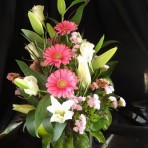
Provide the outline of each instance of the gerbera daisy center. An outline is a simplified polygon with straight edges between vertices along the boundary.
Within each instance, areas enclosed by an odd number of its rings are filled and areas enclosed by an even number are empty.
[[[67,81],[63,79],[61,79],[57,82],[57,86],[60,88],[65,88],[67,85]]]
[[[54,56],[55,59],[59,59],[63,56],[59,53],[55,53]]]

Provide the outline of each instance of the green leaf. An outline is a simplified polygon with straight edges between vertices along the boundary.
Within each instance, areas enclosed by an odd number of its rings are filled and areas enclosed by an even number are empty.
[[[79,3],[84,2],[86,1],[84,0],[74,0],[66,10],[67,12],[68,10],[69,9],[73,6]]]
[[[77,134],[76,137],[76,146],[79,148],[90,148],[90,144],[88,136],[85,134],[79,135],[81,134]]]
[[[112,120],[112,116],[109,110],[107,109],[105,110],[103,110],[101,115],[99,116],[101,116],[99,120],[96,122],[94,122],[92,128],[91,126],[91,131],[98,131],[102,129],[105,130],[109,129],[108,128],[111,124]]]
[[[49,18],[54,24],[58,24],[59,22],[57,20],[50,17]]]
[[[28,65],[22,61],[16,60],[18,64],[25,76],[27,76],[31,75],[37,78],[39,87],[41,90],[46,90],[45,84],[47,79],[46,76],[45,76],[42,74],[38,72],[36,72],[31,69],[30,70],[30,66],[29,68]]]
[[[50,104],[50,97],[51,96],[47,95],[43,97],[38,104],[35,112],[35,129],[36,133],[38,133],[38,129],[41,124],[45,118],[46,116],[47,118],[48,113],[49,113],[47,109],[47,108]]]
[[[94,70],[99,69],[99,68],[104,66],[112,57],[115,53],[117,49],[117,47],[115,47],[107,51],[101,55],[96,58],[97,59],[93,59],[92,64],[92,66]]]
[[[38,101],[36,97],[32,95],[32,96],[29,95],[24,92],[24,90],[19,90],[20,92],[20,94],[23,98],[24,99],[30,103],[32,105],[36,107],[39,101]]]
[[[50,144],[52,140],[52,135],[45,135],[43,136],[42,137],[42,148],[50,148]]]
[[[19,122],[10,123],[2,133],[0,133],[0,140],[1,138],[2,137],[8,134],[18,127],[24,122],[21,121]]]
[[[108,40],[110,41],[105,41],[102,46],[102,48],[108,45],[115,43],[120,43],[118,41],[114,40]]]
[[[95,48],[95,53],[93,54],[96,54],[101,48],[103,44],[104,40],[104,35],[103,35],[97,44]]]
[[[118,61],[113,61],[106,64],[110,67],[105,71],[103,71],[100,75],[100,77],[103,77],[110,76],[118,63]]]
[[[75,22],[78,26],[80,23],[82,18],[84,7],[85,9],[86,4],[82,4],[77,10],[75,14],[70,20],[70,21]]]
[[[61,136],[63,131],[65,128],[67,124],[66,122],[62,123],[56,123],[54,127],[54,134],[53,141],[57,141],[60,137]]]
[[[50,121],[50,118],[47,118],[43,120],[42,124],[45,131],[49,134],[53,136],[53,127]]]
[[[27,39],[28,40],[32,42],[37,43],[38,46],[43,49],[44,47],[44,39],[41,37],[36,33],[32,31],[24,29],[21,29],[21,30],[26,37]]]
[[[27,115],[25,125],[24,125],[27,129],[27,130],[31,136],[32,135],[34,137],[39,137],[35,130],[35,122],[34,124],[35,116],[35,111],[30,111]]]
[[[53,148],[66,148],[65,145],[65,133],[63,132],[59,139],[54,143]]]
[[[28,11],[28,16],[33,29],[35,30],[33,31],[35,31],[40,35],[44,35],[44,32],[42,24],[34,15],[31,11]]]
[[[104,136],[101,131],[94,131],[96,132],[91,132],[91,135],[95,137],[100,143],[105,143],[106,141],[105,137]]]
[[[46,25],[48,33],[49,33],[50,37],[50,38],[54,38],[56,34],[56,32],[52,26],[48,23]]]
[[[63,148],[74,148],[73,138],[72,133],[70,135],[66,136],[64,141],[65,141],[64,145],[65,147]]]
[[[63,16],[64,16],[66,9],[66,7],[65,0],[58,0],[57,4],[58,12]]]

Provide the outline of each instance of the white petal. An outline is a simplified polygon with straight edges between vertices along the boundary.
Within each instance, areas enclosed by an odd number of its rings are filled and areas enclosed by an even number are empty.
[[[57,100],[57,99],[52,96],[50,96],[52,105],[53,106],[58,109],[62,108],[61,107],[61,105]]]
[[[48,106],[47,109],[49,111],[52,113],[54,113],[56,109],[56,107],[52,106]]]
[[[74,103],[74,101],[73,100],[70,100],[63,102],[62,107],[64,110],[69,110]]]
[[[73,114],[75,113],[71,111],[67,111],[64,116],[64,118],[65,120],[72,119]]]

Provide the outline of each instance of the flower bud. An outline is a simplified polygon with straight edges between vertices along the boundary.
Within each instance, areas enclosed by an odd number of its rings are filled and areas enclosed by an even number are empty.
[[[26,114],[28,114],[28,112],[35,109],[35,107],[31,105],[27,104],[20,105],[18,104],[13,104],[13,110]]]
[[[45,19],[43,12],[44,10],[44,6],[40,5],[37,5],[33,7],[32,10],[33,13],[36,18],[41,22],[43,22]]]
[[[82,84],[82,85],[85,89],[91,82],[91,78],[89,69],[88,64],[85,58],[79,55],[77,58],[78,60],[78,75],[79,79]]]
[[[118,103],[119,106],[125,107],[126,106],[126,102],[125,101],[121,96],[120,99]]]
[[[33,42],[29,43],[29,44],[25,46],[25,49],[29,51],[30,55],[33,60],[36,58],[34,57],[39,57],[39,54]]]
[[[37,83],[37,79],[33,76],[26,76],[24,79],[24,80],[28,85],[29,88],[28,89],[24,89],[24,92],[27,94],[36,96],[38,91],[39,91],[39,89]]]

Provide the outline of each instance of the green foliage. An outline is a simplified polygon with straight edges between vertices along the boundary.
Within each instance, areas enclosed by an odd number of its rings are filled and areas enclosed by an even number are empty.
[[[81,134],[83,135],[77,134],[76,137],[76,146],[79,148],[90,148],[90,144],[89,139],[87,135],[88,134]]]
[[[26,121],[24,125],[24,127],[26,127],[28,132],[30,132],[28,133],[34,137],[39,137],[38,134],[37,132],[36,134],[34,119],[35,121],[35,111],[33,110],[31,111],[27,114]]]
[[[67,124],[66,122],[62,123],[55,123],[54,130],[54,134],[53,141],[57,141],[60,137],[61,136],[63,131],[65,128]]]
[[[91,132],[91,135],[97,139],[100,143],[105,143],[106,141],[106,140],[102,132],[100,131],[94,131],[96,132]]]
[[[34,120],[35,124],[35,128],[36,134],[38,131],[38,129],[40,125],[47,116],[49,113],[47,109],[47,106],[51,105],[50,104],[50,97],[51,96],[47,95],[43,97],[38,104],[35,112],[35,122]]]
[[[49,33],[50,38],[54,38],[56,34],[56,32],[52,26],[48,23],[46,25],[48,33]]]
[[[84,7],[85,9],[86,4],[82,4],[77,10],[75,14],[70,20],[70,21],[75,22],[78,26],[80,23],[82,18]]]
[[[106,64],[110,67],[105,71],[102,71],[100,75],[100,77],[103,77],[110,76],[118,63],[118,61],[113,61]]]
[[[45,135],[43,136],[42,137],[42,148],[50,148],[50,144],[52,139],[52,135]]]
[[[99,121],[93,122],[93,126],[91,127],[91,131],[96,131],[94,132],[101,130],[102,129],[107,130],[110,125],[112,121],[112,116],[109,110],[108,109],[104,110],[102,114],[101,114],[99,119],[97,120]]]
[[[115,47],[111,49],[102,54],[95,59],[93,59],[92,64],[93,69],[95,70],[99,68],[104,66],[112,57],[115,53],[117,49],[117,47]]]
[[[27,64],[22,61],[17,60],[17,62],[19,66],[23,72],[25,76],[30,76],[31,75],[37,78],[38,82],[38,84],[41,90],[46,90],[45,86],[46,80],[47,79],[46,76],[38,72],[36,72],[31,69],[30,68]]]
[[[32,31],[25,29],[21,29],[21,30],[23,33],[26,39],[30,41],[28,42],[33,42],[37,43],[37,47],[38,45],[42,50],[44,47],[44,39],[41,37],[36,33]]]
[[[103,35],[97,44],[95,48],[95,53],[93,54],[97,54],[97,53],[101,48],[103,44],[104,40],[104,35]]]
[[[73,6],[79,3],[84,2],[86,1],[84,0],[74,0],[66,10],[67,12],[68,10],[69,9]]]

